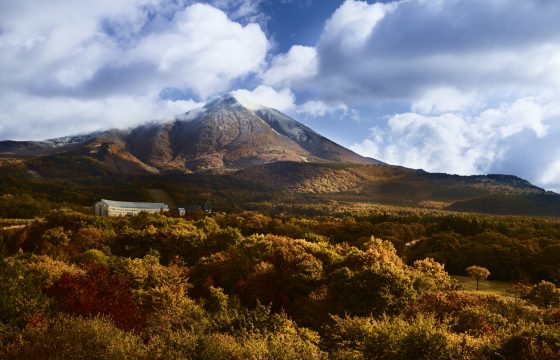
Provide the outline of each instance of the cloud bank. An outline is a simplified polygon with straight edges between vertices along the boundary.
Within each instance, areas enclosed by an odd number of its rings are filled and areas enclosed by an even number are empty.
[[[464,91],[493,91],[497,88],[507,88],[511,91],[524,91],[528,86],[540,92],[542,88],[558,88],[560,84],[560,22],[560,3],[546,0],[451,0],[441,1],[416,0],[370,4],[360,1],[347,0],[327,22],[322,36],[317,46],[319,65],[318,79],[325,96],[344,98],[354,102],[358,99],[369,100],[373,98],[414,98],[435,87],[449,86]]]
[[[127,125],[160,118],[166,118],[192,108],[197,101],[168,98],[161,94],[181,92],[201,101],[230,89],[232,82],[261,71],[270,45],[266,35],[258,24],[250,23],[244,25],[231,19],[224,11],[206,4],[189,4],[162,0],[95,1],[47,0],[39,2],[31,1],[5,2],[0,5],[0,73],[0,87],[11,90],[0,95],[0,131],[3,138],[43,138],[69,133],[76,130],[85,131]]]

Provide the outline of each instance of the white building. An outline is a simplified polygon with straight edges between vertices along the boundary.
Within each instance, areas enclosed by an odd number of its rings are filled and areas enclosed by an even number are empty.
[[[98,216],[133,216],[138,214],[143,211],[150,213],[157,213],[161,211],[168,211],[169,209],[167,205],[163,203],[128,202],[116,201],[102,199],[94,205],[94,214]]]

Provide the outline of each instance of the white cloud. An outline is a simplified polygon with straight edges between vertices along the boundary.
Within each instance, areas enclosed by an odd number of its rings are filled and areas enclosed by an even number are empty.
[[[340,102],[334,103],[327,103],[323,101],[317,100],[310,100],[301,105],[297,107],[296,112],[301,113],[305,113],[314,116],[323,116],[334,113],[338,111],[346,112],[350,110],[346,104]]]
[[[282,111],[288,111],[294,107],[295,97],[293,93],[287,88],[278,91],[271,87],[265,85],[261,85],[251,91],[244,89],[239,89],[232,92],[235,97],[239,101],[245,106],[249,108],[258,108],[261,106],[270,107]]]
[[[320,65],[315,90],[330,99],[354,101],[371,101],[372,97],[379,99],[392,98],[412,100],[435,88],[454,88],[461,92],[512,91],[519,93],[560,87],[560,21],[560,3],[555,1],[513,0],[488,1],[484,0],[457,0],[436,2],[419,0],[369,4],[363,1],[347,0],[332,16],[327,23],[317,47],[318,60]]]
[[[100,31],[103,19],[119,19],[130,22],[142,23],[142,8],[155,2],[148,0],[126,0],[117,2],[106,0],[95,1],[49,0],[42,1],[22,0],[14,2],[1,2],[0,7],[0,48],[3,54],[1,62],[2,70],[8,77],[21,81],[29,81],[31,76],[39,76],[45,71],[57,71],[76,62],[84,62],[84,71],[91,71],[91,52],[102,52],[98,57],[99,61],[112,53],[115,45],[106,34]],[[93,71],[99,68],[94,66]]]
[[[49,124],[48,137],[54,128],[65,132],[104,126],[115,127],[170,116],[169,111],[184,112],[191,106],[188,102],[159,100],[158,95],[163,90],[172,89],[204,99],[230,89],[232,82],[260,72],[270,46],[267,37],[258,24],[243,25],[230,19],[223,11],[204,4],[188,5],[191,0],[147,0],[97,1],[53,0],[35,1],[0,2],[0,87],[10,90],[10,96],[1,96],[0,139],[32,137],[43,137],[38,130]]]
[[[486,109],[479,117],[485,121],[479,125],[479,128],[485,131],[497,131],[502,138],[506,138],[526,129],[533,131],[537,137],[542,137],[546,135],[547,131],[547,126],[543,121],[545,112],[543,106],[536,103],[534,99],[528,98],[523,98],[516,101],[512,104],[508,106],[503,106],[498,109]]]
[[[254,24],[243,26],[228,19],[227,15],[220,10],[207,5],[195,4],[176,14],[171,31],[150,35],[140,43],[137,48],[130,52],[128,61],[146,61],[157,65],[157,76],[164,79],[166,86],[186,87],[192,89],[205,98],[228,89],[232,80],[258,70],[263,62],[268,48],[268,40],[258,25]]]
[[[152,120],[169,121],[175,116],[203,105],[190,100],[173,101],[156,99],[146,96],[133,96],[119,95],[101,99],[43,98],[43,97],[15,95],[3,95],[0,98],[4,111],[0,113],[0,133],[10,139],[23,140],[41,140],[49,138],[107,129],[116,127],[122,129]],[[15,121],[11,114],[18,114],[20,121]]]
[[[555,191],[560,192],[560,160],[556,160],[555,162],[551,163],[548,167],[544,168],[544,171],[540,174],[536,180],[538,183],[550,188],[553,188]]]
[[[447,114],[432,116],[428,116],[412,113],[397,114],[389,120],[385,138],[366,139],[366,141],[352,146],[351,149],[363,155],[371,156],[386,162],[414,168],[420,168],[430,171],[448,171],[453,173],[466,174],[476,173],[479,166],[486,161],[487,156],[493,157],[495,150],[490,147],[485,148],[484,152],[472,147],[472,136],[476,125],[454,114]],[[374,134],[379,129],[371,129]]]
[[[442,87],[429,90],[420,98],[419,98],[412,102],[411,111],[427,115],[434,114],[442,114],[450,112],[462,112],[469,109],[478,109],[483,104],[480,104],[481,100],[473,93],[464,94],[453,88],[447,87]]]
[[[473,114],[456,112],[431,115],[411,112],[393,115],[385,127],[371,129],[371,137],[353,145],[352,149],[360,154],[377,158],[386,162],[429,171],[453,173],[465,175],[493,172],[495,168],[502,171],[510,166],[521,170],[525,174],[520,174],[542,186],[560,188],[560,177],[555,154],[560,153],[560,144],[553,140],[557,135],[560,128],[557,115],[546,108],[548,103],[545,99],[521,98],[511,103],[503,104],[494,108],[481,110]],[[528,147],[527,141],[519,141],[526,138],[533,142],[540,139],[552,142],[548,154],[536,154]]]
[[[336,11],[326,23],[320,42],[320,46],[337,46],[341,51],[348,52],[358,50],[368,38],[380,20],[384,19],[385,15],[397,7],[396,3],[385,4],[381,3],[368,4],[367,2],[362,1],[346,0]]]
[[[318,100],[310,100],[300,105],[295,103],[296,98],[293,92],[288,88],[283,88],[279,90],[266,85],[260,85],[252,91],[245,89],[238,89],[232,92],[236,99],[249,109],[257,109],[264,106],[287,112],[291,112],[310,115],[315,117],[319,117],[338,112],[348,113],[352,110],[343,103],[328,103]]]
[[[270,66],[262,76],[263,83],[274,86],[276,85],[289,86],[293,82],[301,81],[315,76],[317,72],[317,61],[315,48],[311,47],[295,45],[291,47],[288,53],[279,55],[274,58]]]

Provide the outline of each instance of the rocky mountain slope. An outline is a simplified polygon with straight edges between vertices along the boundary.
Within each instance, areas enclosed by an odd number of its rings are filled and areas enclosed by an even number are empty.
[[[263,107],[257,110],[251,110],[244,106],[231,95],[216,99],[202,108],[177,116],[172,122],[147,124],[127,131],[114,130],[77,137],[62,138],[38,142],[18,142],[8,141],[0,142],[0,157],[24,157],[65,153],[80,153],[97,159],[108,167],[122,173],[153,173],[163,171],[174,171],[195,172],[208,170],[219,171],[235,170],[278,161],[311,162],[338,162],[362,164],[377,164],[376,160],[363,157],[331,141],[291,118],[275,110]]]

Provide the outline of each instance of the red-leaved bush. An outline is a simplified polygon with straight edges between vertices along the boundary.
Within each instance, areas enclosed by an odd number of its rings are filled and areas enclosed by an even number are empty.
[[[90,317],[101,314],[111,318],[116,326],[124,330],[137,330],[143,327],[145,317],[139,306],[132,297],[127,278],[123,276],[113,274],[105,267],[97,265],[90,265],[85,276],[65,273],[51,286],[46,291],[47,295],[55,299],[57,307],[63,312]]]

